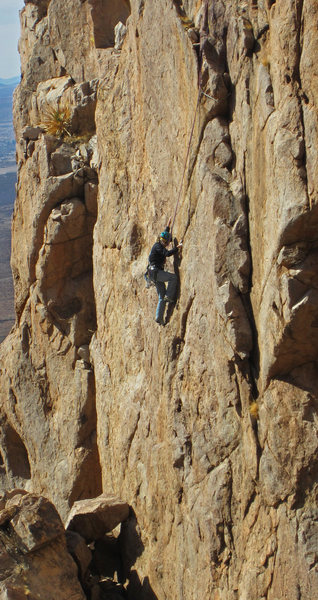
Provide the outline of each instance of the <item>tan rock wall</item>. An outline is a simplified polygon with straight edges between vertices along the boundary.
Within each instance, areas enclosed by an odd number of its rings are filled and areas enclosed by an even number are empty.
[[[95,163],[96,147],[95,129],[96,79],[74,81],[54,53],[52,26],[56,36],[66,33],[67,27],[58,29],[53,25],[56,12],[51,13],[51,2],[28,2],[21,15],[22,33],[20,42],[23,76],[15,98],[15,117],[19,178],[12,230],[12,267],[14,278],[17,319],[16,327],[1,349],[1,410],[4,427],[1,446],[1,479],[3,488],[11,488],[14,484],[50,496],[64,518],[75,500],[95,496],[102,490],[96,431],[95,383],[90,361],[88,345],[96,326],[96,316],[92,277],[93,228],[96,220],[96,202],[98,179]],[[69,135],[64,141],[47,133],[43,124],[48,107],[58,111],[66,105],[69,110]],[[45,41],[40,35],[45,30]],[[43,65],[38,72],[36,64]]]
[[[195,108],[197,90],[195,54],[171,3],[147,3],[137,24],[131,17],[114,84],[100,85],[96,124],[102,133],[99,208],[94,247],[98,330],[92,344],[97,385],[97,411],[103,481],[134,506],[144,549],[134,565],[141,581],[148,576],[156,596],[197,598],[198,573],[201,593],[216,598],[298,597],[299,591],[311,598],[313,581],[304,565],[305,541],[299,544],[296,533],[299,514],[306,514],[303,496],[299,505],[294,495],[303,494],[302,472],[307,472],[309,504],[315,496],[315,478],[309,466],[316,454],[316,422],[307,424],[302,403],[317,403],[298,387],[273,383],[263,399],[263,389],[273,375],[283,374],[314,357],[313,300],[300,319],[303,330],[287,357],[285,332],[290,317],[274,306],[282,275],[279,257],[295,243],[310,240],[305,252],[315,247],[312,236],[316,213],[307,193],[305,147],[316,143],[305,139],[302,112],[304,103],[298,82],[301,8],[241,4],[214,2],[208,7],[212,46],[204,64],[204,91],[214,99],[202,97],[196,124],[188,174],[193,173],[176,221],[175,235],[185,240],[180,271],[180,297],[166,327],[160,330],[153,322],[156,292],[143,292],[142,272],[151,244],[173,210]],[[282,560],[284,539],[289,539],[294,568],[286,568],[286,578],[274,563]],[[259,390],[260,419],[257,432],[248,412],[256,386]],[[159,40],[152,24],[163,19],[164,29]],[[271,396],[274,414],[264,408]],[[310,385],[308,368],[301,386]],[[196,7],[188,6],[190,20]],[[161,60],[152,61],[152,49]],[[182,92],[173,91],[182,81]],[[289,403],[297,397],[292,413]],[[309,538],[316,535],[313,523]],[[306,439],[307,459],[302,451]],[[163,79],[164,95],[158,85]],[[284,67],[291,75],[284,79]],[[158,114],[158,102],[165,108]]]
[[[49,495],[64,516],[73,501],[103,492],[116,494],[132,507],[131,517],[122,530],[123,555],[130,597],[195,599],[200,595],[216,600],[314,599],[317,586],[317,512],[316,239],[317,74],[314,62],[318,11],[311,1],[271,2],[136,0],[114,2],[52,0],[48,2],[28,2],[22,17],[23,31],[20,44],[24,74],[15,104],[20,176],[13,226],[13,266],[18,319],[15,330],[1,347],[2,487],[18,485]],[[180,276],[177,306],[169,308],[165,328],[154,323],[156,291],[145,289],[143,276],[150,247],[174,211],[195,113],[195,121],[184,185],[173,234],[185,240],[181,259],[168,263]],[[73,138],[58,142],[44,133],[29,140],[25,127],[41,124],[47,101],[57,106],[69,102]],[[201,96],[197,112],[198,46],[192,46],[206,6],[210,33],[204,47]],[[112,31],[119,17],[127,28],[121,51],[113,47]],[[13,447],[18,448],[24,467],[19,470],[11,459]],[[34,70],[38,42],[46,64]],[[258,419],[250,413],[250,404],[257,398]]]

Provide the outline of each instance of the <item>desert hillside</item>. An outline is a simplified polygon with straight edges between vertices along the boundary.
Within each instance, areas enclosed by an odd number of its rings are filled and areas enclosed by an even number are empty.
[[[0,341],[1,343],[10,330],[14,322],[14,311],[13,292],[12,275],[10,267],[11,241],[11,222],[15,193],[16,173],[7,172],[0,175]]]
[[[10,266],[11,238],[11,219],[15,195],[16,172],[15,155],[15,143],[12,119],[12,98],[14,89],[19,82],[19,78],[13,78],[9,80],[0,79],[0,341],[1,343],[10,330],[14,322],[13,292],[12,277]]]

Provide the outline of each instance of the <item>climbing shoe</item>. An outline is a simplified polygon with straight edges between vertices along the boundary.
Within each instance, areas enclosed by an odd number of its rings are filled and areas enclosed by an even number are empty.
[[[175,301],[175,300],[167,296],[165,296],[164,299],[164,301],[170,303],[174,303]]]
[[[164,321],[161,319],[157,319],[157,318],[155,319],[156,323],[158,323],[160,325],[164,326]]]

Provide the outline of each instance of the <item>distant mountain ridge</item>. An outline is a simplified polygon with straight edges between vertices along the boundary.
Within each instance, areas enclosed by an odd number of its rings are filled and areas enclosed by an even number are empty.
[[[8,171],[15,165],[15,142],[12,118],[12,102],[13,92],[16,86],[19,82],[20,77],[15,77],[8,79],[0,78],[0,343],[9,331],[14,321],[13,296],[13,289],[10,265],[11,231],[11,217],[15,194],[16,173]]]
[[[12,103],[13,93],[15,88],[19,82],[19,77],[14,77],[16,78],[4,79],[0,78],[0,123],[12,123]]]
[[[6,79],[4,78],[0,78],[0,86],[14,86],[18,85],[20,81],[20,77],[18,76],[17,76],[10,78]]]

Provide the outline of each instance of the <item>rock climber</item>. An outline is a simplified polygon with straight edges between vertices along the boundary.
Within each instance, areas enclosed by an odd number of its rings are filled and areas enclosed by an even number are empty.
[[[167,249],[171,240],[170,226],[171,222],[171,218],[170,218],[167,226],[163,232],[161,232],[156,242],[153,246],[149,255],[149,265],[148,270],[149,276],[155,284],[158,295],[158,301],[155,320],[161,325],[164,325],[163,316],[164,318],[165,302],[174,303],[177,289],[177,276],[173,273],[164,270],[164,266],[166,258],[177,253],[178,249],[182,247],[182,242],[170,250]],[[167,290],[165,283],[167,283]]]

